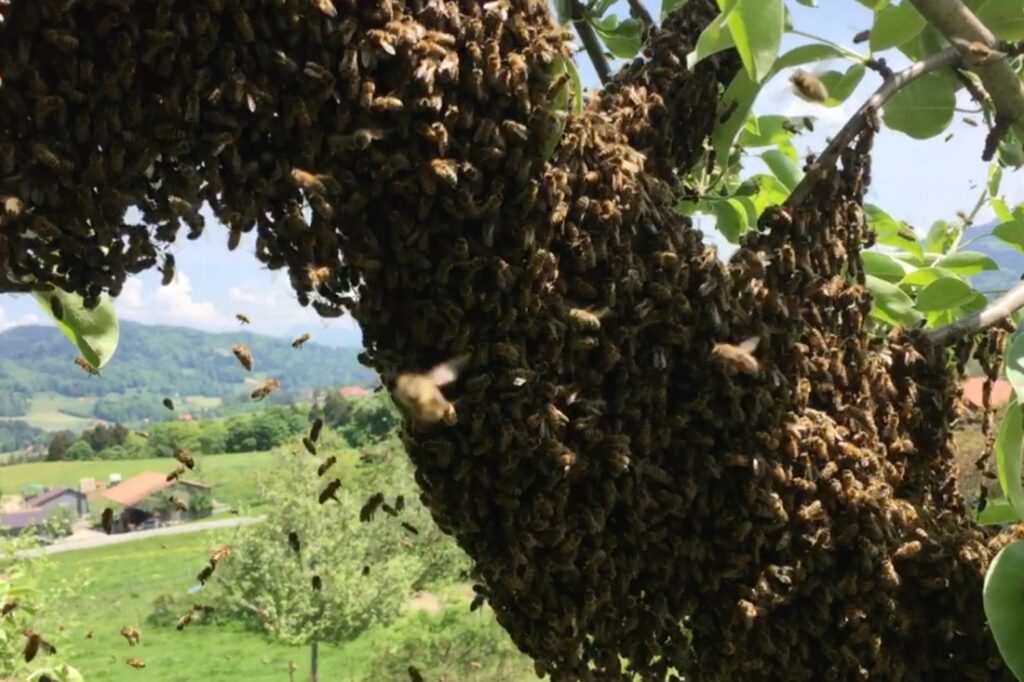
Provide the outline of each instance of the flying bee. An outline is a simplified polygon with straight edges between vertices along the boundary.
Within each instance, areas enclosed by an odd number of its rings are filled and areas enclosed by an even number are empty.
[[[303,436],[302,442],[305,448],[309,454],[313,455],[317,455],[317,449],[311,438],[308,436]]]
[[[63,320],[63,306],[58,296],[52,294],[49,298],[49,303],[52,315],[56,320]]]
[[[173,254],[169,253],[165,253],[163,266],[159,269],[162,273],[161,286],[167,286],[174,280],[176,268],[175,267],[175,258]]]
[[[316,417],[313,422],[310,429],[309,436],[310,440],[314,442],[318,441],[324,424],[324,420],[320,417]]]
[[[753,354],[759,343],[759,337],[752,337],[737,345],[722,343],[716,343],[712,350],[713,357],[724,365],[732,370],[752,375],[756,375],[760,371],[760,366]]]
[[[74,360],[75,364],[82,368],[87,373],[92,376],[99,376],[99,371],[92,366],[83,356],[79,355]]]
[[[233,353],[242,366],[248,371],[252,371],[253,367],[253,358],[250,349],[245,344],[236,344],[232,349]]]
[[[0,618],[4,617],[11,613],[17,608],[19,604],[19,600],[15,599],[7,599],[0,608]]]
[[[471,612],[475,611],[483,605],[486,599],[486,595],[477,593],[474,597],[470,605],[470,610]]]
[[[194,611],[190,610],[178,619],[178,623],[177,621],[176,629],[180,631],[184,630],[193,620],[194,616]]]
[[[572,308],[569,312],[569,317],[572,323],[578,328],[584,331],[597,332],[600,328],[601,323],[600,319],[606,311],[601,311],[596,313],[580,308]]]
[[[280,387],[280,382],[276,379],[268,379],[257,386],[250,395],[253,400],[261,400],[267,397],[271,393]]]
[[[209,560],[211,565],[214,566],[224,559],[228,558],[231,554],[232,551],[230,545],[222,544],[215,548],[211,553]]]
[[[174,458],[190,469],[194,469],[195,463],[194,459],[187,449],[179,448],[174,451]]]
[[[978,125],[977,121],[970,117],[965,116],[964,118],[963,116],[963,122],[968,125],[972,127],[978,127]]]
[[[44,654],[56,654],[58,649],[42,638],[39,633],[31,629],[27,629],[22,632],[27,638],[23,653],[25,662],[28,663],[32,661],[40,651]]]
[[[317,591],[320,591],[322,588],[322,578],[318,575],[312,575],[312,588]]]
[[[173,401],[169,398],[164,398],[162,402],[163,405],[168,409],[172,411],[175,409]]]
[[[138,669],[145,668],[146,666],[145,662],[138,658],[131,657],[126,660],[127,664],[132,667]]]
[[[422,675],[416,667],[412,665],[408,666],[409,682],[424,682],[424,679]]]
[[[360,521],[365,523],[372,520],[376,511],[384,502],[384,497],[383,493],[378,492],[369,497],[360,510]]]
[[[396,379],[394,393],[399,402],[411,413],[412,418],[425,423],[435,423],[441,420],[448,424],[454,424],[457,418],[454,405],[448,402],[440,390],[441,387],[454,381],[461,366],[465,363],[467,356],[463,356],[438,365],[425,374],[407,373],[400,374]]]
[[[288,533],[288,541],[289,545],[293,551],[297,554],[300,552],[301,545],[300,544],[300,540],[297,533],[294,531]]]
[[[398,495],[395,500],[394,507],[398,512],[404,511],[405,506],[405,499],[403,495]]]
[[[174,506],[175,510],[180,512],[184,512],[188,511],[188,507],[186,503],[179,498],[173,495],[168,498],[169,502]]]
[[[197,576],[197,580],[203,585],[212,576],[215,567],[212,565],[207,565]]]
[[[418,535],[419,533],[418,529],[410,523],[403,521],[401,524],[403,528],[404,528],[408,531],[414,535]]]
[[[336,457],[332,455],[327,458],[324,462],[319,465],[317,472],[318,476],[322,476],[336,461]]]
[[[122,626],[120,633],[127,641],[130,646],[134,646],[140,643],[141,637],[141,633],[137,628],[128,626]]]
[[[385,502],[381,506],[381,510],[387,514],[392,517],[397,517],[398,513],[391,505]]]
[[[370,571],[370,566],[368,565],[364,565],[362,569],[361,574],[365,577],[369,575]]]
[[[109,507],[106,507],[101,514],[101,524],[103,529],[108,535],[111,534],[113,528],[114,516],[113,509]]]
[[[235,315],[235,316],[238,321],[242,324],[250,324],[251,322],[249,318],[243,314],[239,313]]]
[[[146,431],[142,430],[137,430],[133,433],[138,436],[142,438],[147,439],[149,438],[149,434]]]
[[[336,478],[329,482],[319,496],[319,503],[324,504],[329,499],[334,499],[335,501],[339,501],[336,494],[341,485],[341,480]]]
[[[308,333],[304,333],[295,339],[292,343],[292,347],[298,349],[302,347],[305,343],[311,339],[311,335]]]
[[[793,72],[790,81],[801,96],[811,101],[822,103],[828,100],[829,96],[828,90],[824,84],[814,73],[798,69]]]
[[[859,44],[868,41],[870,38],[870,30],[866,29],[859,32],[853,36],[852,42],[855,44]]]

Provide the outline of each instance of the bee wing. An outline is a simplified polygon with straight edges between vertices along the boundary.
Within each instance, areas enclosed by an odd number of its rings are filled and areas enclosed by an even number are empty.
[[[439,364],[430,370],[427,375],[430,380],[437,386],[443,386],[452,382],[456,379],[458,374],[465,365],[469,358],[469,355],[462,355],[447,361]]]
[[[749,353],[754,352],[758,346],[760,341],[760,337],[756,336],[745,340],[739,344],[739,348]]]

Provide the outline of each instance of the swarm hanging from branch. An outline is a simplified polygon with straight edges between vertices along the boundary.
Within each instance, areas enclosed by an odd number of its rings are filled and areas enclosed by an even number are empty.
[[[556,104],[566,98],[568,39],[537,0],[377,0],[324,2],[238,0],[14,0],[0,29],[0,195],[18,198],[20,210],[0,217],[0,272],[6,290],[57,285],[95,299],[101,291],[119,292],[126,275],[156,266],[185,223],[188,239],[201,235],[204,200],[228,227],[228,247],[256,228],[256,256],[273,268],[287,267],[300,302],[328,317],[349,309],[364,329],[366,360],[391,387],[398,373],[423,370],[454,357],[468,357],[445,396],[454,403],[457,424],[405,422],[404,439],[433,519],[473,557],[479,587],[514,640],[553,679],[625,679],[627,670],[653,680],[684,673],[701,679],[1008,679],[986,630],[978,594],[993,542],[967,522],[951,475],[948,424],[956,406],[956,384],[943,353],[919,334],[897,334],[885,349],[872,345],[863,329],[869,303],[860,281],[870,128],[841,153],[842,170],[824,175],[801,207],[772,212],[728,265],[675,209],[674,180],[696,162],[713,127],[720,88],[739,68],[734,55],[722,53],[687,73],[684,58],[718,6],[711,0],[690,0],[650,32],[648,49],[589,103],[582,117],[565,117]],[[758,337],[753,375],[718,360],[714,347]],[[140,208],[145,224],[123,223],[128,206]]]

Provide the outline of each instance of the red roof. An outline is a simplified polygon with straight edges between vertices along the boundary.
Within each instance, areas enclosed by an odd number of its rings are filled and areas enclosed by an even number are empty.
[[[144,472],[120,483],[103,492],[100,496],[125,506],[133,506],[149,496],[175,485],[176,481],[167,481],[165,474],[154,472]],[[210,489],[209,485],[188,481],[179,481],[183,485],[204,489]]]
[[[963,385],[962,394],[965,400],[980,408],[983,407],[983,386],[986,380],[982,377],[974,377],[966,380]],[[993,383],[991,395],[991,403],[993,407],[997,407],[1007,403],[1010,399],[1012,391],[1010,384],[1006,380],[1000,379]]]
[[[360,386],[347,386],[339,389],[339,393],[342,397],[349,398],[360,398],[369,395],[370,391]]]

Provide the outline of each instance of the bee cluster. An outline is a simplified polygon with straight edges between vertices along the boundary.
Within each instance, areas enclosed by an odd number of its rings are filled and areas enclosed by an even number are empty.
[[[719,92],[739,67],[736,57],[722,52],[689,72],[685,60],[703,26],[719,12],[714,0],[686,2],[651,31],[646,52],[589,102],[582,116],[564,116],[557,103],[570,98],[569,42],[540,0],[152,0],[15,0],[0,7],[0,197],[0,291],[57,286],[95,300],[103,290],[117,295],[126,276],[158,265],[174,278],[170,246],[184,223],[189,240],[202,234],[204,201],[227,227],[229,249],[255,228],[257,257],[271,268],[287,268],[299,302],[330,318],[349,310],[362,326],[367,349],[362,358],[393,389],[399,375],[465,356],[458,380],[446,388],[444,420],[406,420],[403,435],[426,507],[474,560],[478,591],[516,642],[552,680],[627,680],[626,666],[644,679],[962,679],[1005,679],[977,597],[994,542],[967,523],[950,470],[948,418],[956,409],[956,384],[943,355],[915,333],[899,333],[884,347],[869,342],[859,252],[867,236],[860,204],[868,179],[869,130],[843,155],[843,171],[825,175],[803,207],[772,212],[726,264],[675,209],[674,183],[699,157],[716,120]],[[142,224],[125,223],[128,206],[141,210]]]

